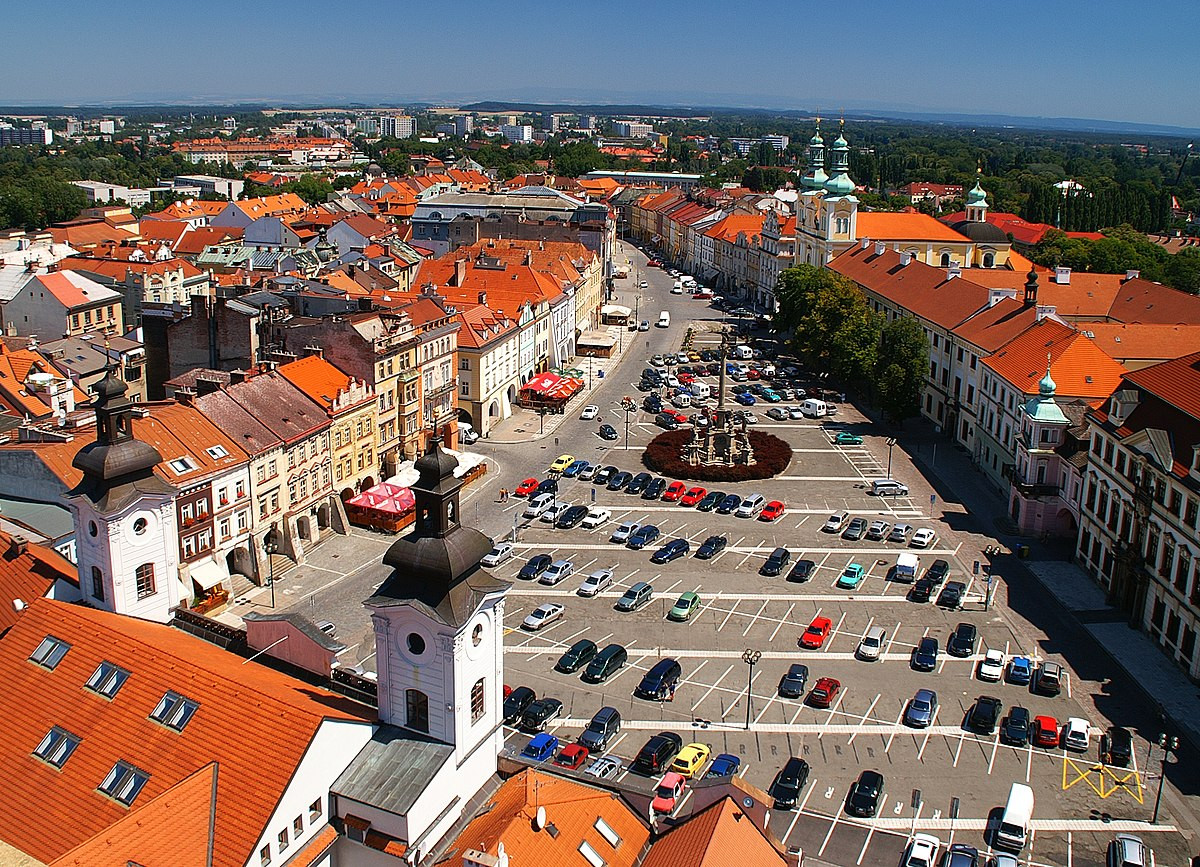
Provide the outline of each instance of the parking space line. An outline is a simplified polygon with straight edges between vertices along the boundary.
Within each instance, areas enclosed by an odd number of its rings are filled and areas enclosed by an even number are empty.
[[[960,733],[958,744],[956,748],[953,763],[953,767],[957,767],[961,751],[965,737],[965,733]]]
[[[788,620],[792,612],[795,607],[795,603],[791,603],[782,619],[781,618],[771,635],[769,641],[774,641],[778,632]]]
[[[743,637],[745,637],[754,625],[759,616],[769,603],[768,601],[764,600],[764,601],[758,612],[757,612],[752,616],[750,621],[743,633]]]
[[[917,756],[917,760],[920,761],[932,734],[931,732],[927,731],[918,750]],[[940,705],[935,711],[933,717],[931,717],[929,729],[931,729],[936,725],[937,717],[940,712]]]
[[[724,627],[730,618],[736,610],[739,603],[736,599],[732,608],[727,613],[725,618],[717,629],[717,632],[720,632]]]
[[[820,848],[816,854],[818,858],[822,856],[831,838],[839,820],[839,815],[836,811],[832,816],[832,820],[828,831],[822,843]]]
[[[875,829],[874,825],[868,826],[868,831],[859,855],[855,865],[861,865],[866,852],[869,845]]]
[[[717,688],[723,680],[736,665],[732,662],[729,666],[717,679],[691,707],[692,712]]]
[[[996,755],[1000,742],[1000,738],[999,733],[997,733],[989,760],[987,773],[990,776],[992,772]]]
[[[831,722],[833,717],[838,710],[848,692],[848,688],[844,688],[839,694],[838,699],[835,701],[833,706],[829,708],[829,712],[824,724],[827,725]],[[817,737],[819,741],[823,737],[824,731],[818,732]]]
[[[821,651],[827,653],[833,642],[841,630],[841,628],[846,616],[846,611],[843,611],[836,626],[826,642],[822,646]]]
[[[866,721],[870,716],[877,702],[878,702],[882,694],[877,694],[866,711],[861,718],[860,729],[851,734],[847,743],[852,743],[857,736],[862,730],[861,726],[865,725]]]
[[[815,784],[808,786],[808,790],[805,795],[800,805],[796,808],[795,815],[788,828],[781,838],[781,840],[785,845],[803,812],[805,804],[815,787]]]
[[[893,730],[887,737],[884,748],[885,754],[889,753],[891,745],[898,731],[899,730]],[[905,705],[902,703],[900,711],[895,721],[894,726],[901,726],[905,710]]]

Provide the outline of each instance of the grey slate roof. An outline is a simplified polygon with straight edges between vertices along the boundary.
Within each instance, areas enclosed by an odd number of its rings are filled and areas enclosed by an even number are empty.
[[[339,796],[366,804],[396,815],[405,815],[439,770],[452,757],[453,749],[450,745],[395,726],[382,725],[331,787],[331,791]]]

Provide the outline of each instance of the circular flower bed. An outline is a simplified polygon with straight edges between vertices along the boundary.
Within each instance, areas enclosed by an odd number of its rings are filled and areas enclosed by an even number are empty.
[[[647,445],[643,454],[643,462],[647,468],[665,477],[712,482],[736,482],[770,478],[783,472],[791,461],[792,449],[785,441],[771,434],[752,430],[748,432],[756,463],[748,466],[691,465],[681,457],[685,445],[692,437],[691,428],[662,432]]]

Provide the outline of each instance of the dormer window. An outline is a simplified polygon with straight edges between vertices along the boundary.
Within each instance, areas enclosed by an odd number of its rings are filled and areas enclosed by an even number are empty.
[[[49,670],[54,670],[70,649],[70,645],[63,641],[52,636],[46,636],[34,651],[29,658],[33,662]]]
[[[149,717],[163,725],[181,732],[199,708],[197,703],[170,690],[164,696]]]
[[[102,661],[86,684],[87,688],[106,698],[111,699],[116,695],[129,676],[129,672],[108,661]]]

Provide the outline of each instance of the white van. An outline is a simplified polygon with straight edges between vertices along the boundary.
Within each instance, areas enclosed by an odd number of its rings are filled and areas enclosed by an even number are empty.
[[[905,552],[898,555],[895,566],[894,575],[896,580],[911,583],[915,581],[920,568],[920,558],[916,554],[909,552]]]
[[[806,399],[801,406],[802,413],[807,417],[816,418],[825,417],[828,413],[828,409],[827,405],[823,400],[817,399]]]
[[[1026,844],[1034,806],[1034,794],[1029,786],[1013,782],[999,825],[995,831],[994,842],[996,846],[1020,852]]]
[[[670,316],[668,311],[661,311],[657,323],[657,327],[666,328],[670,326]]]
[[[686,393],[679,393],[672,396],[671,401],[672,405],[679,409],[686,409],[691,407],[692,403],[692,399],[690,395]]]
[[[707,383],[696,380],[691,383],[690,387],[693,397],[699,400],[704,400],[710,398],[711,394],[711,388]]]
[[[764,497],[760,494],[755,493],[750,495],[743,500],[741,504],[734,513],[736,517],[745,518],[754,518],[761,512],[766,502]]]
[[[554,495],[550,493],[543,493],[530,499],[523,513],[523,518],[537,518],[551,506],[555,499]]]
[[[734,347],[733,357],[737,359],[747,360],[753,358],[753,351],[748,345],[740,344]]]
[[[479,438],[478,434],[470,423],[466,422],[458,422],[459,441],[463,444],[469,445],[475,443]]]

